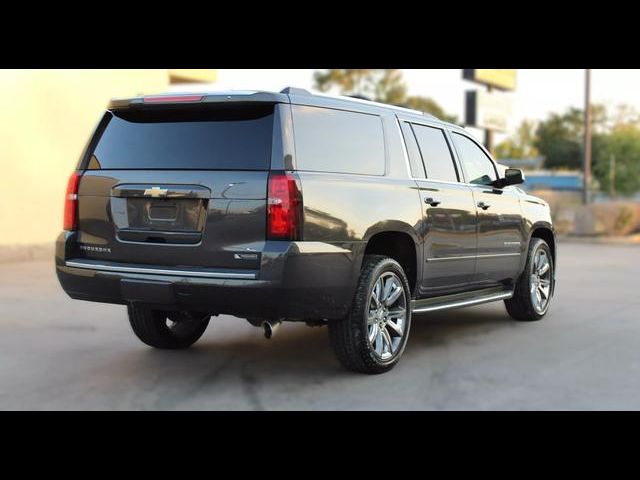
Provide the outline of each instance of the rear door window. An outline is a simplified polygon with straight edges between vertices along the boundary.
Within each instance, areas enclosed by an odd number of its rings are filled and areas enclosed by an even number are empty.
[[[207,111],[186,111],[169,110],[161,111],[121,111],[107,112],[100,138],[89,160],[88,169],[180,169],[203,170],[269,170],[273,129],[273,104],[247,108],[238,107]]]
[[[375,115],[315,107],[292,105],[295,138],[296,164],[298,170],[307,171],[378,175],[385,175],[385,150],[383,129],[381,117]]]
[[[458,177],[451,152],[443,130],[439,128],[415,124],[412,124],[424,164],[426,172],[427,179],[454,182],[458,182]]]

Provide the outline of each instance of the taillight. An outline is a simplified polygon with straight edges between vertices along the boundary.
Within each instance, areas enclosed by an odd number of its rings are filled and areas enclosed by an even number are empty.
[[[268,209],[267,230],[267,239],[272,240],[297,240],[301,239],[302,220],[302,195],[296,178],[292,173],[278,172],[271,172],[269,176],[268,187],[268,196],[267,205]]]
[[[77,230],[77,207],[78,199],[77,201],[78,188],[81,176],[81,173],[74,171],[69,178],[65,197],[63,229],[69,231]]]

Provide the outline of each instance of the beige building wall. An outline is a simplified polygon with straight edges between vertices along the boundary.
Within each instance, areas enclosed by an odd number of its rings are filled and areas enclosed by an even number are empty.
[[[169,70],[155,70],[0,70],[0,245],[19,245],[49,242],[54,240],[62,225],[64,195],[67,178],[75,166],[87,141],[111,97],[159,93],[168,90],[170,79]],[[207,77],[198,70],[198,82]],[[186,70],[181,79],[189,78]],[[172,79],[177,71],[171,71]]]

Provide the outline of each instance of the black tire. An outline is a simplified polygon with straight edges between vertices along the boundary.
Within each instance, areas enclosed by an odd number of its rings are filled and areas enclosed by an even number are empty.
[[[550,277],[551,281],[550,292],[551,296],[553,292],[554,265],[550,247],[543,239],[537,238],[532,238],[528,249],[527,260],[524,270],[516,284],[513,298],[504,301],[508,313],[514,320],[521,321],[536,321],[542,319],[548,311],[551,299],[551,297],[548,299],[547,304],[543,311],[537,311],[535,307],[531,296],[532,282],[533,261],[537,252],[541,249],[547,254],[550,267]]]
[[[398,362],[402,355],[408,338],[411,322],[411,294],[409,284],[403,268],[393,259],[378,255],[368,255],[364,258],[358,285],[350,312],[345,319],[329,321],[329,336],[331,345],[339,362],[347,369],[352,371],[369,374],[378,374],[386,372],[393,368]],[[391,358],[384,360],[377,355],[368,338],[368,328],[369,302],[377,280],[387,272],[391,272],[401,281],[404,292],[406,310],[402,334],[397,349]]]
[[[210,315],[196,313],[190,314],[175,312],[167,312],[159,310],[155,310],[142,306],[131,304],[127,308],[130,325],[138,338],[144,343],[152,347],[162,349],[184,349],[189,347],[201,337],[209,324]]]

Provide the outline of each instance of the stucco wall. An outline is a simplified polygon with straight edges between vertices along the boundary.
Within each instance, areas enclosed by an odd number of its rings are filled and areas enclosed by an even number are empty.
[[[68,176],[77,162],[87,140],[110,98],[115,97],[164,92],[169,86],[168,70],[0,70],[0,246],[51,242],[61,229],[64,193]]]

